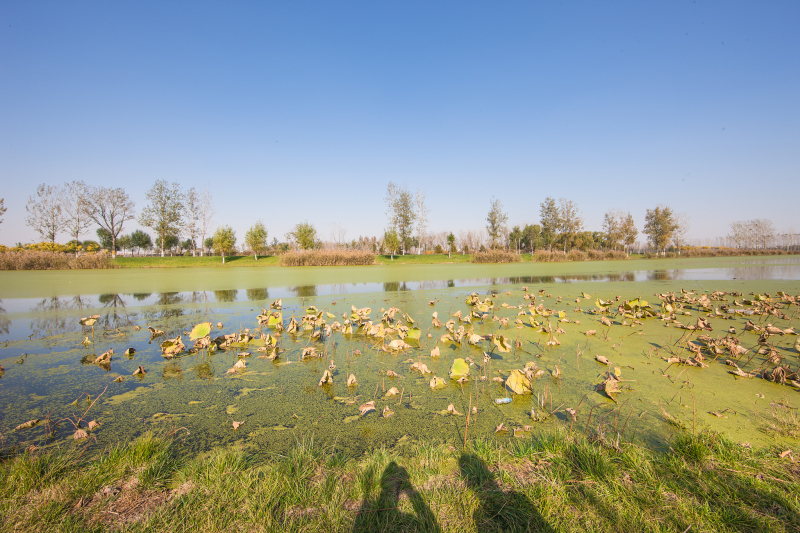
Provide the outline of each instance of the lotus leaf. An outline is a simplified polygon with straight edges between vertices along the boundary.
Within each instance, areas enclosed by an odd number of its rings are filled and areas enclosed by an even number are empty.
[[[453,403],[449,404],[446,411],[447,413],[452,415],[463,416],[463,413],[457,411]]]
[[[139,365],[137,369],[134,371],[133,375],[135,375],[143,377],[146,375],[146,371],[144,369],[142,365]]]
[[[395,339],[389,343],[388,347],[393,350],[399,351],[401,350],[405,350],[412,347],[410,345],[406,344],[403,340],[399,339]]]
[[[421,373],[421,374],[432,373],[428,368],[426,364],[419,362],[415,362],[415,363],[411,365],[411,370],[415,370]]]
[[[430,384],[430,388],[433,390],[444,388],[447,386],[445,380],[440,377],[435,376],[431,379]]]
[[[437,344],[431,351],[431,357],[439,357],[440,355],[440,350]]]
[[[124,353],[124,355],[128,357],[132,357],[135,353],[136,351],[133,347],[129,347]]]
[[[502,335],[495,335],[493,338],[493,343],[499,352],[508,353],[511,349],[511,345],[506,337]]]
[[[396,396],[400,394],[400,392],[396,387],[392,387],[385,393],[384,397],[389,398],[391,398]]]
[[[359,407],[360,415],[363,416],[367,413],[375,410],[375,401],[369,401]]]
[[[517,394],[527,394],[531,393],[531,383],[527,376],[521,371],[517,369],[513,369],[510,375],[506,380],[506,386]]]
[[[30,420],[15,427],[13,431],[18,431],[35,427],[42,420],[37,418],[37,419]]]
[[[407,338],[417,340],[419,340],[422,332],[421,332],[420,328],[414,327],[410,328],[409,327],[407,334]]]
[[[323,374],[318,384],[318,386],[322,386],[326,384],[332,384],[333,382],[333,377],[331,371],[326,369]]]
[[[73,439],[78,440],[85,439],[89,437],[89,435],[85,430],[81,429],[77,429],[73,435]]]
[[[468,363],[462,358],[455,358],[450,370],[450,378],[456,380],[469,376],[470,371]]]
[[[96,322],[100,315],[93,315],[93,316],[82,318],[79,321],[80,324],[86,326],[93,326]]]
[[[232,424],[233,430],[237,430],[246,422],[244,421],[232,421]]]
[[[189,338],[193,341],[197,340],[201,338],[209,336],[211,331],[212,325],[210,322],[204,322],[199,324],[198,324],[191,330]]]

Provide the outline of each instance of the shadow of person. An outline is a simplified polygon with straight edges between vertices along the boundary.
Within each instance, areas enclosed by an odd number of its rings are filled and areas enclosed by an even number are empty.
[[[385,468],[381,478],[381,491],[377,499],[372,500],[367,494],[356,517],[353,529],[354,533],[386,531],[422,531],[439,533],[441,530],[434,515],[419,492],[414,489],[407,470],[392,461]],[[407,498],[412,505],[413,513],[404,513],[399,508],[400,498]]]
[[[488,468],[483,460],[472,454],[462,454],[459,460],[459,466],[460,474],[467,487],[471,489],[480,501],[480,508],[473,513],[473,521],[477,531],[484,532],[496,531],[501,532],[553,532],[554,530],[541,515],[535,505],[525,495],[512,490],[502,490],[498,484],[495,476]]]

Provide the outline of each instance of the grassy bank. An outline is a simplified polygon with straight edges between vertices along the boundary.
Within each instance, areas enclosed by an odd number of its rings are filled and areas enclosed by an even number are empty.
[[[27,453],[4,461],[0,482],[0,528],[4,531],[205,531],[577,531],[800,531],[800,468],[796,456],[775,450],[752,450],[717,434],[677,434],[667,453],[656,453],[631,444],[617,445],[595,434],[591,442],[581,434],[561,432],[522,439],[476,440],[463,451],[441,442],[408,444],[395,450],[379,449],[355,458],[317,447],[311,439],[302,440],[286,455],[257,459],[240,450],[228,449],[190,460],[181,455],[182,431],[172,437],[147,435],[130,444],[109,448],[95,457],[81,456],[78,449]]]
[[[260,256],[256,261],[253,255],[247,256],[226,256],[224,265],[220,256],[188,257],[184,256],[170,257],[125,257],[119,256],[113,261],[116,268],[181,268],[204,267],[261,267],[278,265],[278,256]]]

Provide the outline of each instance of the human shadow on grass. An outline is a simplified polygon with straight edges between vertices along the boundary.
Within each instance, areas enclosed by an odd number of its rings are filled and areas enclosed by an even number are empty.
[[[353,529],[353,533],[358,533],[382,531],[422,531],[439,533],[441,529],[438,524],[435,516],[420,493],[416,491],[411,483],[408,471],[393,461],[384,469],[381,479],[381,492],[377,498],[373,499],[367,494],[356,517]],[[404,513],[399,509],[401,497],[409,499],[414,513]]]
[[[495,476],[488,468],[485,462],[475,455],[464,453],[459,459],[459,466],[460,474],[466,486],[470,488],[480,501],[480,506],[473,514],[473,522],[478,532],[551,532],[555,531],[544,518],[531,500],[525,495],[513,490],[504,490],[499,486]]]

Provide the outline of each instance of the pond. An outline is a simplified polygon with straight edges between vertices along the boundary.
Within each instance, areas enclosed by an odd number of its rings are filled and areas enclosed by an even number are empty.
[[[9,272],[0,274],[0,363],[6,371],[0,381],[0,430],[6,447],[65,443],[96,446],[131,439],[148,430],[178,430],[187,435],[187,446],[198,455],[220,445],[243,446],[256,453],[280,453],[306,436],[354,455],[374,446],[403,446],[420,439],[439,439],[456,444],[467,438],[513,439],[556,427],[600,431],[662,449],[675,427],[718,430],[755,446],[795,439],[800,398],[792,373],[798,370],[797,336],[790,333],[799,309],[790,297],[800,294],[800,260],[785,257],[626,261],[570,264],[456,265],[289,269],[285,268],[189,269],[62,272]],[[188,334],[197,323],[212,323],[210,338],[235,335],[232,345],[194,350]],[[74,441],[73,421],[91,405],[85,421],[99,421],[87,440]],[[165,358],[160,344],[181,335],[187,350]],[[530,393],[517,394],[505,383],[510,376],[530,378]],[[316,323],[310,331],[287,332],[292,317],[299,322],[312,312]],[[468,379],[460,382],[450,376],[456,358],[470,366]],[[281,327],[258,324],[263,310],[281,313]],[[348,319],[353,332],[324,331],[335,322],[346,329]],[[20,423],[42,419],[34,428],[13,431]],[[410,327],[403,349],[392,350],[391,343],[405,335]],[[93,327],[81,325],[79,319],[99,314]],[[260,339],[277,340],[277,357]],[[94,362],[112,348],[109,364]],[[781,380],[772,370],[785,366],[788,370]],[[362,414],[359,408],[374,400],[374,409]],[[712,329],[692,329],[704,318]],[[634,301],[633,309],[618,311],[625,301]],[[328,370],[333,383],[318,384]],[[443,386],[430,387],[434,376],[442,379]],[[781,333],[763,332],[769,322]],[[152,339],[148,327],[165,332]],[[319,357],[302,355],[313,347]],[[269,309],[278,298],[282,309]],[[45,422],[61,420],[56,429]],[[757,329],[744,331],[749,320]],[[254,339],[242,344],[241,334]]]

